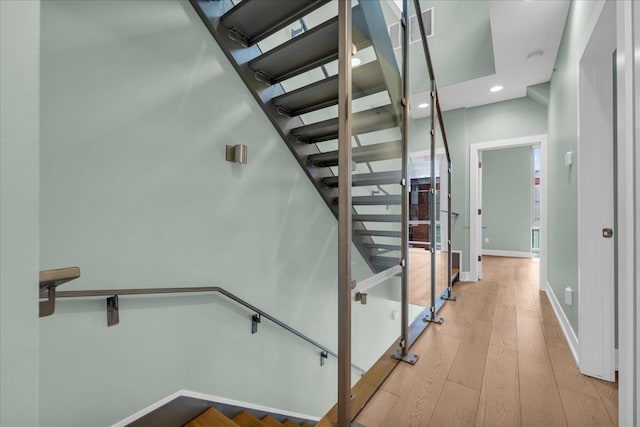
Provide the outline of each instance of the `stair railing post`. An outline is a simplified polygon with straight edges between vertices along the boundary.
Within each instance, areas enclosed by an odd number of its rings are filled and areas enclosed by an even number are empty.
[[[402,52],[403,60],[402,72],[403,86],[402,110],[403,112],[403,139],[402,162],[402,175],[403,179],[402,186],[402,248],[401,246],[403,265],[401,303],[402,301],[401,314],[402,360],[407,360],[409,340],[408,334],[409,314],[409,256],[408,252],[409,242],[408,230],[409,210],[409,192],[410,184],[408,174],[408,163],[409,159],[408,148],[409,116],[409,105],[408,100],[409,96],[408,75],[409,60],[408,49],[409,45],[408,18],[408,0],[403,0],[402,24],[403,38]]]
[[[352,197],[351,193],[352,179],[351,120],[352,81],[351,58],[353,52],[352,43],[351,0],[339,0],[339,63],[339,101],[338,112],[339,116],[338,125],[339,142],[338,229],[338,363],[338,427],[348,427],[351,423],[351,251],[352,229]]]
[[[402,211],[401,218],[401,264],[402,268],[401,289],[401,330],[400,349],[392,355],[395,358],[413,364],[417,362],[418,356],[408,352],[410,343],[408,330],[409,326],[409,235],[408,231],[409,217],[409,194],[410,182],[408,174],[409,150],[408,152],[409,132],[409,60],[408,5],[408,0],[403,0],[403,9],[401,27],[403,32],[402,53],[403,57],[402,76],[402,127],[403,141],[402,156],[401,207]]]

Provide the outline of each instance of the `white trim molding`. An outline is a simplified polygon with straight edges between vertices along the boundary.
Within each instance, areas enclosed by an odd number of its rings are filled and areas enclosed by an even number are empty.
[[[577,366],[579,364],[579,358],[578,353],[579,345],[578,339],[564,311],[563,311],[549,282],[545,282],[543,291],[544,290],[548,297],[557,319],[563,332],[575,361]]]
[[[481,226],[475,221],[477,217],[476,213],[479,205],[478,194],[479,171],[477,166],[481,151],[527,146],[540,145],[540,178],[542,183],[540,233],[540,278],[539,285],[542,289],[547,279],[547,241],[548,213],[547,209],[548,203],[547,154],[547,134],[542,134],[523,137],[475,143],[469,146],[470,159],[469,170],[470,187],[469,185],[470,225],[469,255],[470,267],[468,281],[477,281],[479,272],[477,258],[480,254]]]
[[[482,255],[493,256],[504,257],[527,258],[532,258],[532,252],[510,251],[501,250],[487,249],[482,249]]]
[[[213,403],[219,403],[232,406],[237,406],[258,411],[276,414],[291,418],[306,419],[312,421],[320,421],[318,417],[268,407],[244,402],[217,396],[186,390],[180,390],[148,406],[128,417],[112,425],[111,427],[124,427],[163,406],[179,397],[187,397],[209,401]]]
[[[637,270],[640,263],[640,252],[634,244],[633,235],[640,242],[640,228],[637,221],[638,211],[637,203],[640,198],[640,151],[636,147],[634,164],[634,130],[637,138],[640,133],[640,85],[637,74],[640,69],[640,6],[637,2],[620,1],[616,3],[617,61],[618,161],[618,265],[618,358],[619,381],[618,414],[620,426],[637,425],[640,405],[640,373],[637,358],[640,353],[640,316],[636,316],[637,323],[634,329],[634,314],[640,306],[640,275]],[[635,194],[634,193],[634,166],[636,171]],[[635,21],[635,35],[633,30]]]

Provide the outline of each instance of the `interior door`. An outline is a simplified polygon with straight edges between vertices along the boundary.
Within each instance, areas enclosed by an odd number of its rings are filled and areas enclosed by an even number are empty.
[[[615,319],[614,296],[615,268],[615,219],[614,154],[614,107],[613,84],[614,73],[611,59],[616,44],[615,1],[604,8],[579,63],[579,127],[578,150],[578,257],[579,365],[581,373],[610,381],[615,380]]]

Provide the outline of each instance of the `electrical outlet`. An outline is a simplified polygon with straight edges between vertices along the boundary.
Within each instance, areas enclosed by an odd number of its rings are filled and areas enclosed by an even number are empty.
[[[564,300],[565,304],[571,306],[572,304],[573,291],[570,287],[566,287],[565,290]]]

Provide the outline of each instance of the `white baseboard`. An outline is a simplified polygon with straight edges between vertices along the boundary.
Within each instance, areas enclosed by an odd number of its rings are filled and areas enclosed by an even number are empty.
[[[470,272],[460,272],[459,275],[459,281],[463,282],[467,282],[476,281],[475,278],[473,278]]]
[[[494,256],[508,257],[525,258],[532,258],[531,252],[508,251],[501,250],[483,249],[482,252],[483,255]]]
[[[177,398],[182,396],[209,401],[213,403],[219,403],[246,408],[268,413],[277,414],[292,418],[305,419],[319,422],[320,418],[303,414],[248,403],[217,396],[200,393],[187,390],[180,390],[156,402],[128,417],[112,425],[111,427],[124,427]]]
[[[578,343],[578,339],[558,301],[548,281],[546,281],[544,290],[550,301],[555,314],[559,322],[577,366],[579,366]]]

